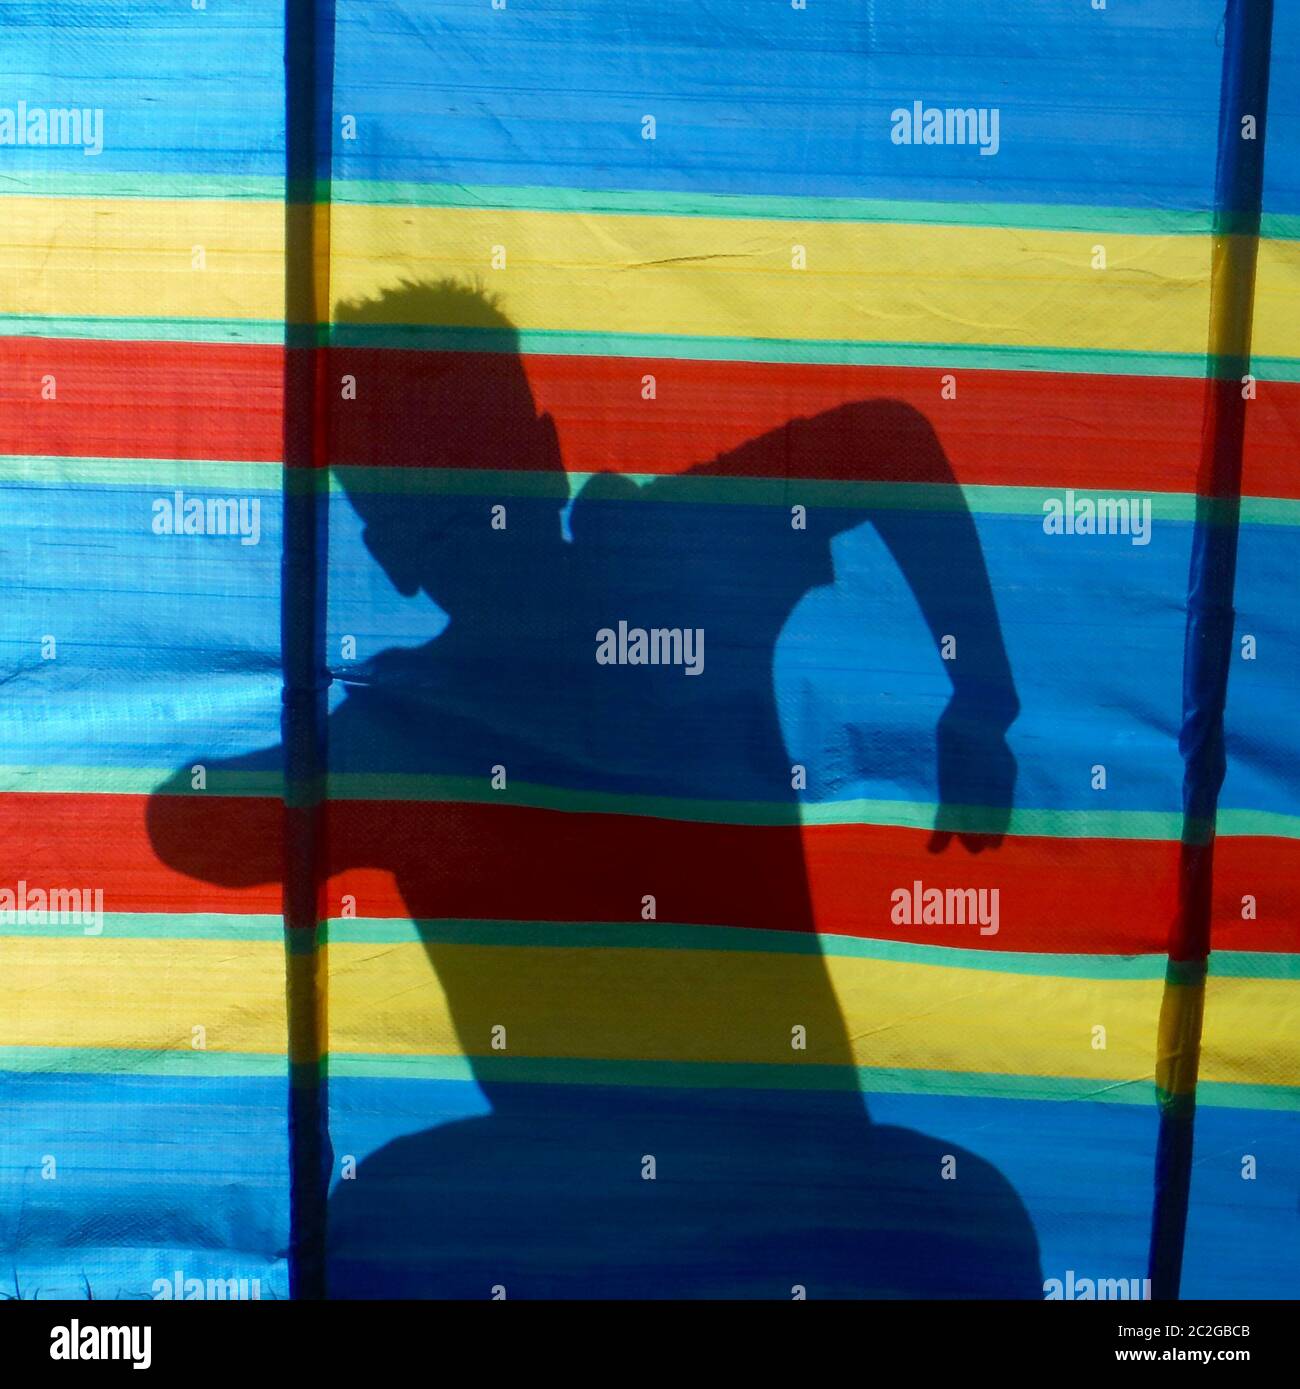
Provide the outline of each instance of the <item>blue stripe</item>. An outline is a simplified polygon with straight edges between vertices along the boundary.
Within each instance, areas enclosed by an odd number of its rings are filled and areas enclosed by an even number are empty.
[[[940,1190],[925,1154],[956,1155],[956,1187],[966,1180],[971,1200],[1004,1182],[1022,1204],[1037,1247],[1040,1279],[1145,1277],[1157,1115],[1148,1107],[872,1093],[865,1103],[886,1150],[920,1159],[879,1169],[877,1174],[901,1221],[924,1226],[924,1211]],[[1300,1281],[1300,1248],[1294,1239],[1293,1176],[1300,1154],[1300,1116],[1266,1111],[1210,1110],[1199,1117],[1203,1159],[1197,1166],[1189,1231],[1188,1296],[1250,1298],[1288,1296]],[[488,1152],[497,1129],[476,1086],[469,1082],[380,1080],[339,1077],[331,1082],[331,1126],[335,1150],[357,1155],[362,1176],[383,1175],[394,1198],[408,1180],[418,1185],[453,1158],[465,1160],[453,1180],[464,1184],[463,1198],[476,1203],[473,1156],[499,1170]],[[635,1181],[641,1156],[658,1142],[659,1181],[688,1179],[672,1169],[673,1146],[661,1121],[661,1091],[593,1089],[584,1100],[565,1092],[548,1112],[546,1097],[534,1095],[539,1128],[549,1111],[581,1127],[583,1106],[626,1139]],[[745,1116],[735,1115],[731,1141],[742,1141],[750,1122],[763,1132],[763,1144],[784,1153],[792,1128],[801,1125],[828,1141],[836,1128],[812,1103],[756,1092],[744,1096]],[[724,1091],[674,1096],[675,1125],[707,1127],[736,1104]],[[535,1238],[560,1248],[578,1242],[540,1202],[532,1226]],[[401,1282],[400,1262],[429,1234],[414,1227],[389,1250],[392,1263],[378,1274]],[[517,1160],[513,1175],[491,1188],[508,1206],[527,1185],[529,1164]],[[1243,1183],[1240,1156],[1248,1151],[1257,1157],[1257,1179]],[[856,1197],[842,1190],[839,1208],[844,1225],[852,1223]],[[563,1159],[565,1144],[561,1130],[549,1158],[530,1149],[542,1163]],[[613,1163],[601,1183],[611,1187],[629,1174]],[[912,1290],[925,1295],[924,1276],[912,1268]],[[919,1233],[909,1257],[920,1259],[925,1240]],[[834,1182],[835,1160],[830,1158],[822,1179]],[[373,1213],[382,1218],[384,1195],[380,1186]],[[350,1196],[335,1185],[336,1210]],[[364,1272],[354,1267],[339,1270],[354,1279]]]
[[[1300,205],[1300,85],[1295,76],[1300,70],[1300,7],[1291,2],[1274,6],[1267,135],[1264,168],[1262,203],[1265,213],[1293,213]]]
[[[188,3],[159,5],[143,0],[52,6],[42,0],[11,0],[5,5],[3,50],[0,54],[0,107],[15,111],[20,100],[32,108],[71,107],[103,111],[103,151],[90,157],[74,146],[0,146],[0,166],[10,170],[86,175],[130,172],[282,175],[284,168],[284,0],[242,0],[237,6],[214,2],[197,11]]]
[[[756,1092],[738,1102],[723,1091],[674,1096],[666,1117],[662,1093],[644,1089],[533,1096],[537,1143],[531,1143],[528,1115],[515,1122],[510,1153],[516,1175],[506,1178],[491,1155],[494,1138],[506,1139],[509,1119],[485,1118],[482,1097],[472,1083],[382,1081],[336,1078],[330,1087],[335,1148],[362,1158],[356,1193],[372,1192],[369,1215],[382,1225],[385,1202],[459,1160],[461,1175],[490,1164],[494,1194],[507,1209],[525,1196],[529,1180],[543,1180],[523,1157],[545,1168],[565,1160],[564,1120],[582,1132],[584,1107],[627,1149],[613,1154],[607,1170],[592,1170],[593,1202],[616,1208],[618,1185],[630,1177],[637,1194],[641,1154],[658,1155],[658,1186],[641,1188],[667,1211],[687,1205],[665,1182],[687,1187],[700,1179],[701,1147],[729,1152],[749,1140],[751,1124],[763,1136],[757,1146],[789,1169],[801,1161],[797,1133],[826,1149],[820,1179],[827,1187],[825,1247],[836,1248],[834,1230],[871,1222],[887,1204],[904,1236],[894,1254],[895,1292],[931,1295],[944,1274],[966,1275],[977,1290],[1041,1297],[1041,1280],[1074,1269],[1080,1277],[1142,1277],[1145,1267],[1154,1114],[1141,1107],[879,1094],[866,1097],[873,1126],[856,1128],[831,1099],[822,1105]],[[984,1230],[988,1268],[975,1268],[951,1247],[953,1263],[928,1270],[923,1263],[931,1236],[927,1218],[952,1190],[962,1193],[970,1211],[994,1213],[994,1192],[1010,1193],[1000,1234]],[[390,1246],[387,1268],[341,1260],[340,1276],[380,1291],[387,1281],[403,1287],[403,1264],[431,1234],[420,1227],[420,1208],[413,1209],[405,1238]],[[789,1249],[757,1247],[752,1266],[774,1282],[768,1295],[790,1297],[789,1284],[806,1281],[810,1298],[822,1293],[811,1270],[791,1274]],[[561,1268],[563,1246],[579,1247],[582,1236],[559,1226],[560,1208],[537,1202],[532,1239],[554,1245]],[[337,1184],[333,1199],[344,1229],[353,1224],[354,1193]],[[472,1214],[479,1204],[474,1182],[460,1175],[455,1189]],[[518,1255],[502,1249],[502,1279],[517,1270]],[[443,1230],[450,1259],[459,1221],[454,1215]],[[957,1180],[943,1183],[940,1164],[951,1154]],[[1024,1271],[1014,1291],[1001,1280],[1008,1267]],[[591,1274],[586,1288],[575,1278],[574,1292],[600,1295]],[[757,1199],[759,1207],[779,1204],[770,1190]],[[1261,1230],[1275,1247],[1283,1238]],[[731,1187],[731,1200],[751,1195]],[[791,1190],[780,1182],[783,1203]]]
[[[1234,600],[1235,620],[1225,716],[1226,775],[1219,796],[1220,809],[1270,809],[1297,802],[1296,770],[1300,765],[1300,723],[1294,715],[1300,683],[1300,634],[1294,601],[1284,595],[1294,593],[1300,562],[1300,530],[1287,526],[1270,535],[1265,527],[1243,523],[1238,530],[1238,553]],[[1254,637],[1254,659],[1245,659],[1247,637]]]
[[[339,106],[370,125],[337,151],[335,174],[347,178],[916,199],[1207,209],[1211,203],[1221,7],[1212,0],[1147,0],[1138,12],[1119,4],[1099,13],[1086,4],[1007,7],[998,0],[938,0],[894,6],[864,6],[857,0],[819,0],[796,12],[785,0],[759,5],[740,0],[625,0],[614,11],[552,0],[496,11],[478,0],[448,0],[435,5],[388,7],[388,22],[371,7],[347,6],[341,10]],[[969,146],[899,146],[891,141],[891,113],[918,100],[933,107],[999,108],[1000,148],[992,158]],[[656,118],[656,139],[641,138],[645,115]]]
[[[6,1252],[0,1271],[0,1296],[147,1299],[154,1295],[153,1281],[181,1270],[187,1278],[260,1278],[262,1299],[287,1297],[288,1185],[286,1082],[282,1077],[184,1078],[0,1073],[0,1245]],[[52,1176],[41,1175],[47,1156],[55,1162]]]
[[[368,659],[388,647],[417,648],[443,630],[447,616],[425,598],[406,599],[393,589],[362,541],[360,519],[341,495],[332,502],[328,647],[334,661],[333,769],[480,776],[501,760],[519,782],[721,800],[790,800],[790,761],[808,767],[807,801],[938,798],[935,729],[952,687],[914,597],[863,512],[836,511],[835,536],[792,533],[782,508],[636,501],[606,588],[583,598],[580,650],[552,653],[547,679],[519,681],[514,654],[478,608],[464,610],[460,641],[433,644],[427,660],[396,654],[380,666],[444,683],[366,720]],[[7,487],[5,504],[16,534],[34,536],[25,567],[0,577],[0,652],[13,672],[0,713],[0,763],[167,767],[270,749],[279,743],[279,491],[262,493],[262,538],[256,547],[217,537],[157,537],[150,531],[152,488]],[[1191,525],[1157,519],[1149,546],[1122,537],[1045,536],[1037,515],[974,517],[1022,710],[1008,736],[1020,768],[1014,803],[1029,808],[1178,810],[1181,775],[1171,711],[1178,709],[1182,670],[1182,607]],[[1231,764],[1223,804],[1286,813],[1295,808],[1281,769],[1300,759],[1300,730],[1285,712],[1300,681],[1300,648],[1287,625],[1292,577],[1300,568],[1300,532],[1285,526],[1244,526],[1238,633],[1256,635],[1261,659],[1235,662],[1228,729]],[[622,618],[705,627],[706,675],[595,666],[595,629]],[[776,630],[775,709],[790,755],[760,728],[686,722],[657,734],[636,715],[653,693],[679,699],[718,683],[759,695],[772,687],[772,631]],[[946,574],[955,516],[894,512],[894,535],[922,567]],[[980,614],[950,585],[959,666]],[[588,716],[598,675],[620,699],[595,728]],[[434,498],[401,497],[405,516],[430,525],[443,514]],[[600,764],[593,737],[642,728]],[[550,594],[551,570],[520,571],[522,586]],[[430,738],[430,705],[462,736]],[[533,502],[511,500],[511,525],[524,529]],[[40,636],[57,636],[57,660],[40,661]],[[562,634],[557,596],[537,609]],[[1109,769],[1105,794],[1090,789],[1093,764]],[[532,710],[526,719],[505,705],[522,689]],[[341,661],[342,639],[356,637],[358,661]],[[671,575],[654,552],[661,545],[673,558]],[[1070,711],[1088,708],[1086,727]]]
[[[1200,1106],[1196,1113],[1196,1137],[1180,1294],[1186,1299],[1223,1297],[1277,1300],[1294,1298],[1300,1286],[1300,1241],[1297,1237],[1295,1174],[1300,1170],[1300,1113]],[[1254,1177],[1246,1159],[1255,1158]]]
[[[856,0],[820,0],[799,12],[780,0],[757,6],[738,0],[624,0],[614,11],[546,0],[495,11],[483,0],[438,0],[432,3],[340,6],[334,126],[355,115],[356,139],[338,142],[332,171],[340,178],[740,193],[1209,210],[1212,205],[1221,5],[1212,0],[1147,0],[1142,7],[1006,6],[995,0],[935,0],[906,6],[865,7]],[[6,163],[23,170],[279,175],[283,169],[283,5],[264,0],[203,10],[136,3],[78,7],[77,23],[60,24],[38,0],[20,0],[7,14],[4,104],[101,106],[105,113],[105,149],[93,160],[74,150],[6,148]],[[1000,148],[992,158],[969,146],[899,146],[890,140],[892,112],[918,101],[941,108],[999,108]],[[1300,147],[1281,106],[1270,153],[1270,211],[1300,211]],[[644,115],[656,116],[656,140],[641,139]]]
[[[1037,1297],[1042,1291],[1033,1230],[1012,1184],[986,1155],[997,1111],[986,1104],[955,1126],[955,1105],[883,1106],[873,1128],[856,1097],[791,1098],[772,1094],[535,1087],[497,1098],[503,1109],[488,1117],[473,1084],[341,1080],[330,1085],[334,1148],[361,1157],[355,1181],[337,1181],[331,1196],[332,1292],[336,1295],[478,1295],[475,1288],[502,1283],[510,1296],[790,1296],[797,1283],[812,1297],[955,1294]],[[944,1157],[956,1157],[958,1182],[941,1180]],[[657,1162],[654,1182],[642,1179],[647,1155]],[[975,1141],[969,1151],[960,1146],[959,1126]],[[1023,1105],[1015,1117],[1031,1112],[1041,1122],[1043,1109]],[[932,1130],[899,1125],[932,1120]]]
[[[191,1277],[262,1277],[262,1297],[286,1296],[288,1165],[283,1079],[0,1074],[0,1095],[8,1121],[0,1133],[0,1236],[12,1256],[0,1274],[0,1294],[11,1295],[15,1270],[22,1295],[85,1297],[85,1276],[95,1297],[149,1296],[153,1281],[181,1269]],[[950,1153],[969,1152],[1002,1176],[1023,1203],[1039,1246],[1042,1277],[1139,1277],[1144,1269],[1156,1116],[1144,1106],[874,1094],[865,1100],[875,1126],[920,1133]],[[1184,1296],[1276,1299],[1300,1285],[1300,1246],[1294,1239],[1294,1174],[1300,1164],[1300,1116],[1270,1111],[1207,1108],[1198,1114],[1198,1161],[1193,1178]],[[471,1082],[333,1078],[330,1087],[332,1149],[365,1165],[379,1150],[404,1138],[417,1146],[392,1152],[395,1167],[418,1153],[419,1136],[452,1125],[487,1113],[482,1094]],[[592,1090],[591,1109],[615,1127],[653,1112],[662,1092]],[[790,1098],[745,1093],[769,1146],[792,1114]],[[678,1095],[683,1124],[697,1122],[731,1102],[726,1094]],[[39,1205],[43,1215],[39,1245],[12,1222]],[[57,1155],[58,1182],[41,1181],[40,1158]],[[928,1171],[895,1169],[893,1180],[921,1184]],[[1244,1156],[1256,1158],[1256,1178],[1242,1180]],[[800,1112],[808,1123],[816,1114],[804,1098]],[[551,1237],[561,1246],[567,1232],[552,1226]],[[77,1133],[69,1132],[67,1114],[78,1114]],[[547,1210],[536,1208],[545,1234]]]

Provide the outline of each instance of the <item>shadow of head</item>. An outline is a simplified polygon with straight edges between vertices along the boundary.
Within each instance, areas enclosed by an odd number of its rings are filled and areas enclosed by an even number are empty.
[[[399,592],[408,597],[424,592],[450,612],[495,591],[514,596],[538,568],[556,559],[562,539],[560,512],[569,496],[554,420],[537,409],[520,353],[519,333],[495,297],[481,286],[449,279],[402,282],[370,298],[339,302],[335,309],[334,378],[342,383],[330,420],[330,463],[364,525],[365,545]],[[501,544],[485,545],[485,531],[496,525]]]

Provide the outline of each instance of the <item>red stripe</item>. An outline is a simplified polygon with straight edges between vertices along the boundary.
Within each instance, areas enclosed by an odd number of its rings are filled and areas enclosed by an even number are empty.
[[[277,347],[236,344],[202,344],[14,338],[0,338],[0,454],[277,461],[282,452],[282,351]],[[54,376],[56,399],[42,400],[42,381]]]
[[[964,483],[1174,491],[1194,490],[1204,387],[1201,381],[965,370],[955,372],[956,398],[942,399],[943,371],[931,369],[531,356],[523,359],[537,408],[555,418],[564,466],[570,472],[679,473],[791,421],[856,401],[886,398],[912,405],[934,428],[957,480]],[[467,419],[489,415],[517,382],[518,358],[371,350],[336,351],[339,372],[357,377],[357,401],[335,405],[334,461],[427,467],[432,442],[464,433]],[[864,459],[852,453],[799,459],[774,450],[746,465],[755,474],[846,480],[862,479],[865,460],[873,480],[911,480],[907,456]],[[446,459],[455,466],[501,467],[503,447]],[[518,448],[506,454],[512,467],[546,467],[546,460]],[[1279,457],[1278,474],[1296,486],[1289,464]],[[653,376],[655,399],[642,399],[643,380]]]
[[[643,895],[655,896],[658,921],[821,932],[1018,952],[1106,954],[1160,953],[1176,904],[1179,846],[1174,842],[1013,837],[975,856],[954,839],[942,853],[930,853],[928,832],[876,826],[742,827],[485,805],[341,801],[328,805],[327,830],[335,870],[326,889],[332,915],[350,893],[361,917],[640,922]],[[103,887],[109,912],[280,912],[282,806],[265,799],[8,793],[0,796],[0,827],[9,879],[44,885]],[[1221,839],[1215,877],[1217,949],[1293,952],[1300,949],[1300,843],[1292,840]],[[970,927],[907,927],[891,922],[891,893],[918,880],[927,888],[999,888],[1000,931],[989,937]],[[1242,897],[1256,898],[1257,920],[1242,920]]]
[[[1216,838],[1213,890],[1213,941],[1215,950],[1298,953],[1300,949],[1300,840],[1256,836],[1234,837]],[[1253,920],[1243,915],[1248,909],[1253,913]]]
[[[888,397],[914,405],[935,428],[959,480],[965,483],[1191,492],[1195,487],[1205,381],[1192,379],[955,369],[956,399],[942,399],[942,368],[860,367],[535,355],[522,359],[536,406],[556,419],[565,468],[577,472],[674,473],[690,468],[790,420],[857,400]],[[282,352],[271,346],[0,338],[0,454],[277,461],[281,455]],[[431,463],[430,441],[446,436],[449,417],[465,428],[468,393],[498,411],[502,385],[516,379],[519,359],[502,355],[337,348],[330,353],[329,377],[358,376],[355,402],[333,396],[334,461],[412,467]],[[1248,495],[1300,497],[1300,479],[1290,454],[1300,431],[1300,383],[1261,383],[1248,411],[1245,482]],[[855,477],[857,463],[828,459],[818,476]],[[526,457],[484,459],[483,466],[527,467]],[[56,377],[57,400],[41,400],[42,377]],[[655,377],[655,400],[641,398],[646,375]],[[452,372],[451,390],[436,388]]]
[[[30,885],[102,887],[105,912],[216,912],[281,914],[282,904],[280,885],[284,808],[272,799],[42,793],[0,793],[0,840],[6,848],[1,887],[24,877]]]

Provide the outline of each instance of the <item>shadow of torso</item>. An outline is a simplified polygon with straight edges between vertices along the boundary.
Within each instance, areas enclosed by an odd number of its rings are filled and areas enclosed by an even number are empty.
[[[386,1142],[333,1188],[328,1215],[330,1295],[366,1297],[644,1297],[879,1297],[1042,1296],[1035,1233],[1011,1184],[976,1154],[911,1129],[872,1124],[862,1095],[871,1063],[869,1039],[851,1043],[811,909],[797,796],[772,673],[778,638],[803,597],[833,580],[830,539],[867,518],[861,510],[810,507],[805,527],[792,527],[790,508],[709,495],[718,477],[795,475],[794,449],[858,447],[928,460],[922,481],[952,482],[925,422],[892,402],[869,402],[776,430],[705,467],[642,487],[610,475],[590,479],[571,508],[571,544],[541,542],[520,501],[500,536],[443,525],[445,561],[474,571],[437,640],[334,672],[347,693],[327,722],[330,775],[435,778],[417,798],[328,804],[328,869],[390,872],[432,964],[427,999],[451,1035],[426,1038],[429,1052],[454,1048],[466,1057],[489,1110]],[[1009,688],[991,606],[962,574],[979,560],[969,516],[956,510],[927,530],[872,516],[934,629],[940,602],[977,593],[967,646]],[[202,798],[157,795],[150,825],[161,857],[222,880],[244,881],[264,870],[202,850]],[[598,633],[620,626],[702,632],[702,669],[598,661]],[[392,534],[419,500],[392,498]],[[279,749],[226,765],[278,767]],[[375,993],[374,1036],[384,1037],[383,995]],[[499,795],[486,789],[494,767],[507,775]],[[982,780],[997,789],[1000,762]]]
[[[572,543],[545,563],[504,550],[498,563],[519,565],[510,606],[462,613],[438,640],[415,651],[392,651],[347,678],[349,694],[330,724],[331,765],[487,780],[489,767],[507,768],[510,786],[562,788],[577,798],[566,812],[429,803],[414,837],[378,816],[346,853],[388,866],[420,931],[456,1034],[492,1109],[489,1115],[442,1125],[388,1144],[335,1189],[330,1208],[330,1290],[341,1296],[512,1296],[789,1297],[800,1286],[811,1296],[1042,1296],[1033,1232],[1012,1187],[981,1158],[917,1132],[870,1123],[855,1055],[814,927],[792,771],[774,691],[773,656],[783,627],[807,592],[832,580],[829,538],[863,518],[853,512],[815,519],[813,533],[792,530],[788,507],[691,504],[695,475],[635,486],[612,476],[589,481],[571,512]],[[620,623],[703,631],[703,668],[597,663],[597,633]],[[535,946],[493,945],[493,922],[553,922]],[[550,1081],[511,1079],[514,1051],[551,1062]],[[616,944],[589,944],[582,922],[627,922]],[[475,920],[483,943],[446,940],[436,921]],[[651,816],[618,814],[630,796],[659,798]],[[720,949],[718,931],[689,940],[694,927],[742,928]],[[506,1027],[508,1051],[491,1053],[493,1027]],[[735,828],[758,805],[769,823]],[[592,1061],[609,1062],[618,1082],[603,1081]]]

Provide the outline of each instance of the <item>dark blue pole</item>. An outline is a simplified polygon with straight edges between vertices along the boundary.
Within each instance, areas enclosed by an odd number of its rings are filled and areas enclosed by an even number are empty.
[[[324,334],[329,316],[329,207],[333,89],[334,0],[285,0],[286,136],[283,449],[283,542],[281,608],[283,687],[282,729],[285,784],[283,896],[289,1064],[290,1220],[290,1293],[295,1298],[325,1297],[325,1217],[330,1168],[325,1065],[325,986],[317,936],[325,871],[322,859],[327,670],[325,644],[327,532],[328,398],[324,391]]]
[[[1171,932],[1159,1028],[1157,1090],[1160,1113],[1149,1267],[1153,1298],[1171,1300],[1179,1297],[1192,1167],[1196,1093],[1205,986],[1210,949],[1215,817],[1225,769],[1224,718],[1234,633],[1234,599],[1247,391],[1242,379],[1249,371],[1255,276],[1261,213],[1273,0],[1227,0],[1224,26],[1206,391],[1186,616],[1182,719],[1179,746],[1185,764],[1178,910]]]

